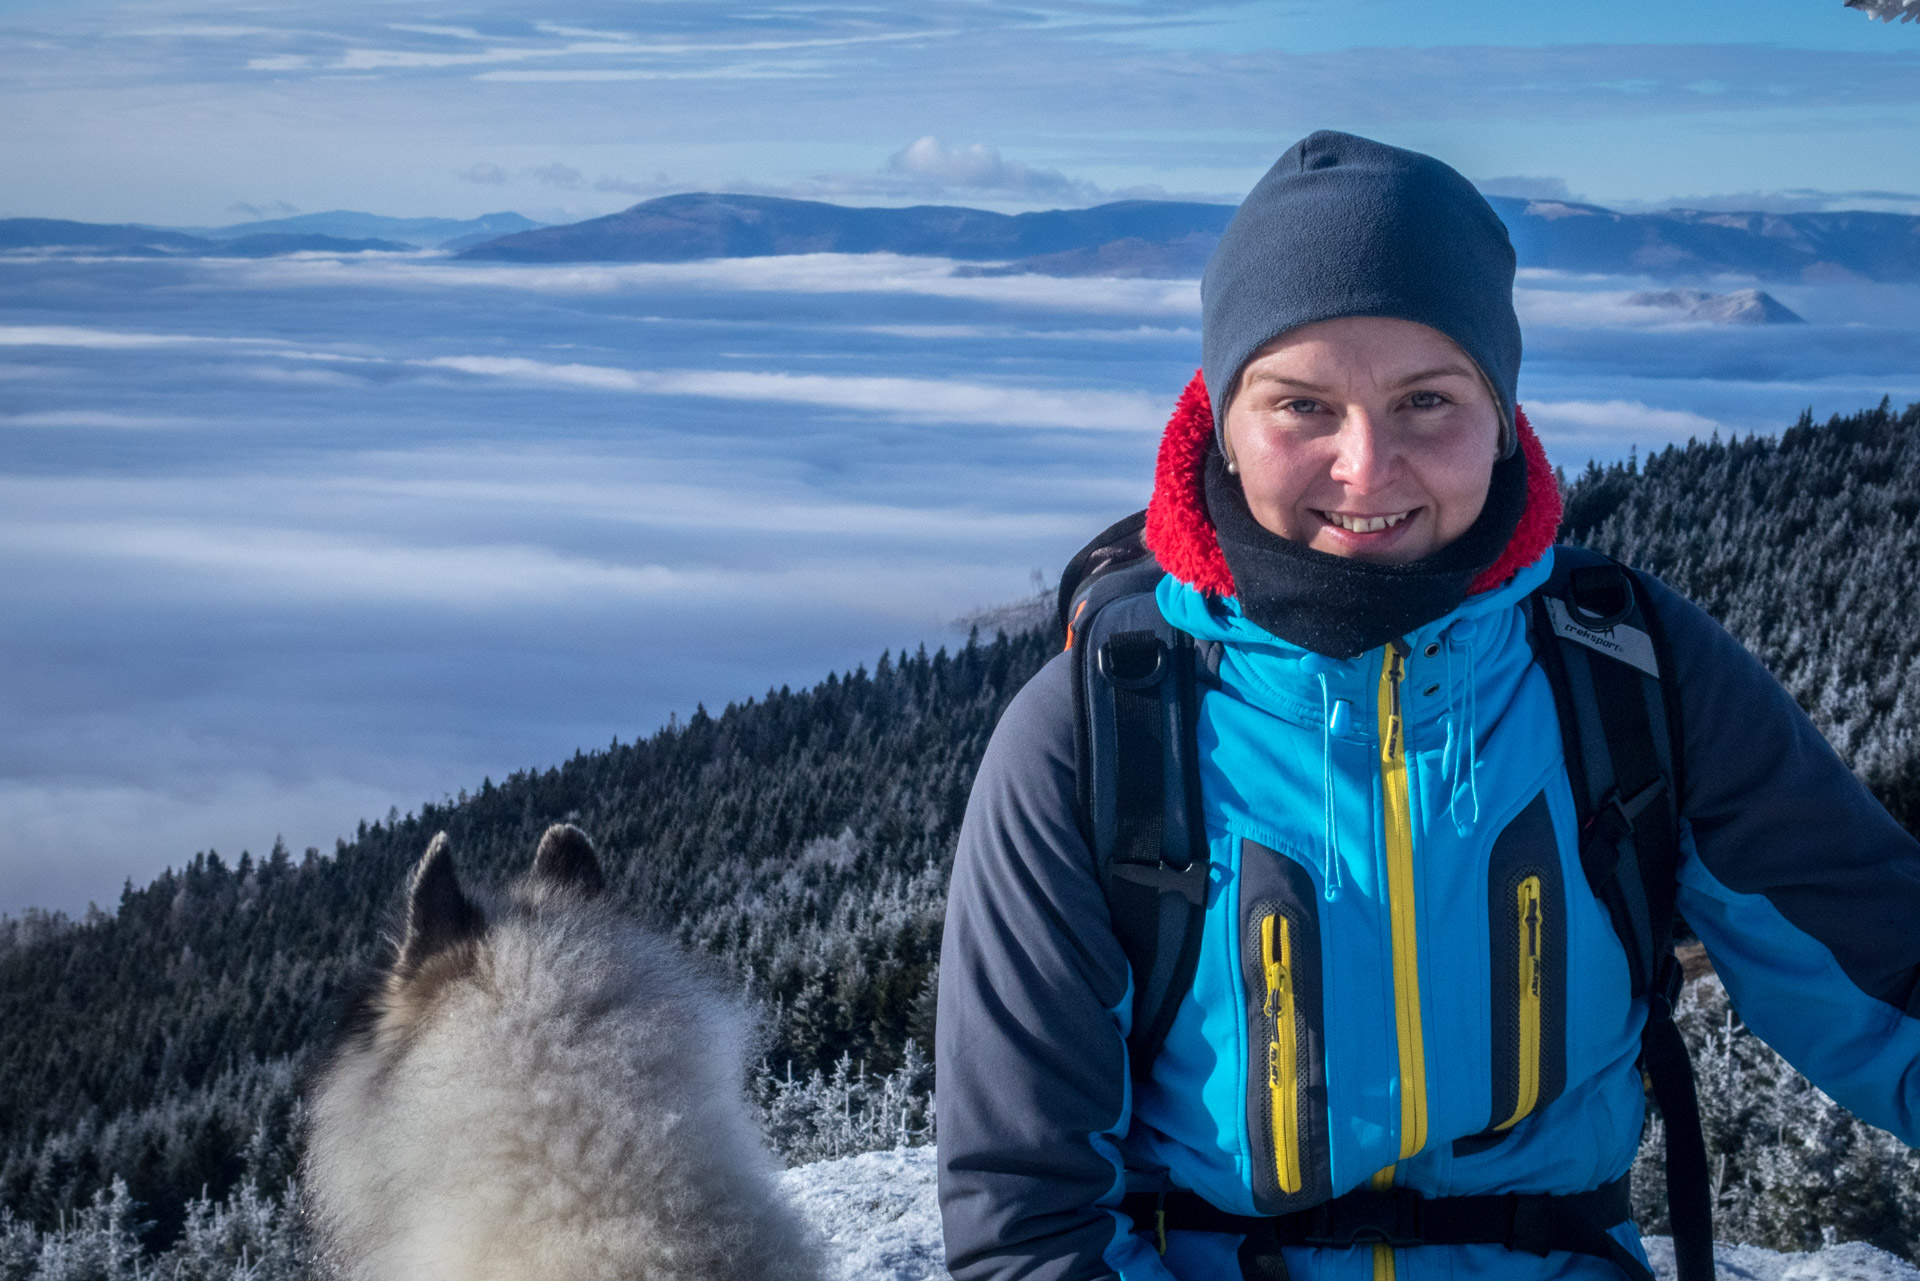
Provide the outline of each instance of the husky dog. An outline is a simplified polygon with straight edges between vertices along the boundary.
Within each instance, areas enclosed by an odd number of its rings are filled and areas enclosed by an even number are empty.
[[[817,1245],[772,1185],[773,1165],[748,1110],[743,1077],[747,1045],[744,1014],[676,945],[630,922],[604,901],[602,871],[587,837],[569,825],[546,831],[529,872],[495,911],[484,910],[458,885],[448,836],[436,836],[410,878],[403,938],[382,983],[371,993],[317,1083],[303,1173],[322,1247],[336,1273],[353,1281],[808,1281],[821,1275]]]

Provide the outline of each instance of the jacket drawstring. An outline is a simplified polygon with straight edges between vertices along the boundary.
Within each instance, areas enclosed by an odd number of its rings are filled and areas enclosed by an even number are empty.
[[[1342,882],[1342,863],[1338,844],[1336,814],[1336,800],[1332,752],[1334,707],[1326,671],[1318,672],[1323,708],[1322,731],[1323,761],[1323,876],[1324,896],[1329,901],[1337,900]]]
[[[1445,637],[1446,647],[1448,698],[1448,734],[1443,756],[1443,769],[1449,781],[1449,813],[1458,834],[1464,837],[1471,833],[1480,816],[1477,776],[1477,684],[1475,666],[1474,623],[1463,619],[1448,629]],[[1462,773],[1472,812],[1463,820],[1460,810]],[[1464,681],[1456,681],[1454,657],[1457,649],[1464,655]]]

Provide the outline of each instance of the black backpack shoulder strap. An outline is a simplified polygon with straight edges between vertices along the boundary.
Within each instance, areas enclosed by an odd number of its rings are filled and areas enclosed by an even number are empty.
[[[1580,826],[1580,858],[1591,890],[1606,907],[1628,957],[1633,996],[1647,998],[1650,1014],[1643,1034],[1642,1061],[1662,1116],[1666,1140],[1668,1198],[1679,1281],[1713,1281],[1711,1196],[1704,1142],[1688,1052],[1672,1013],[1683,977],[1672,950],[1679,866],[1678,704],[1664,632],[1638,574],[1598,552],[1558,545],[1552,576],[1531,598],[1529,625],[1536,656],[1553,689]]]
[[[1072,561],[1062,579],[1061,622],[1074,667],[1079,823],[1095,856],[1115,931],[1132,969],[1134,984],[1128,1045],[1132,1072],[1140,1079],[1147,1075],[1197,968],[1208,885],[1208,861],[1200,803],[1195,725],[1201,683],[1218,664],[1191,636],[1165,622],[1154,595],[1163,572],[1144,546],[1142,515],[1111,526]]]
[[[1557,547],[1554,574],[1532,597],[1531,634],[1537,657],[1552,683],[1566,747],[1567,766],[1582,824],[1580,855],[1589,884],[1609,909],[1628,954],[1633,996],[1649,995],[1668,978],[1679,859],[1676,798],[1662,661],[1637,579],[1625,566],[1582,548]]]

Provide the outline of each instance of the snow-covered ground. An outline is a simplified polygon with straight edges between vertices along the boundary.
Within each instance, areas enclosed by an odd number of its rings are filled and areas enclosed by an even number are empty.
[[[933,1148],[923,1147],[873,1153],[796,1168],[782,1175],[783,1188],[829,1241],[831,1281],[944,1281]],[[1721,1244],[1715,1248],[1720,1281],[1920,1281],[1920,1270],[1903,1259],[1862,1243],[1847,1243],[1808,1253],[1784,1254],[1749,1246]],[[1646,1250],[1660,1281],[1673,1281],[1672,1248],[1667,1237],[1647,1237]]]
[[[1747,1245],[1715,1244],[1716,1272],[1721,1281],[1920,1281],[1920,1271],[1906,1260],[1866,1244],[1855,1242],[1835,1245],[1807,1253],[1781,1253]],[[1672,1281],[1674,1275],[1672,1245],[1668,1237],[1644,1237],[1647,1255],[1661,1281]]]
[[[781,1175],[782,1187],[827,1240],[830,1254],[829,1281],[945,1281],[948,1275],[944,1267],[933,1147],[912,1147],[871,1153],[794,1168]]]

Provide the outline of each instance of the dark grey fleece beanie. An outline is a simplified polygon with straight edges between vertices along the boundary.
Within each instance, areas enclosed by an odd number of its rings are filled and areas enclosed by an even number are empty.
[[[1502,404],[1502,457],[1512,452],[1522,336],[1511,299],[1516,260],[1505,226],[1478,191],[1455,170],[1434,158],[1337,131],[1318,131],[1292,146],[1246,197],[1210,259],[1203,278],[1203,364],[1217,431],[1223,430],[1226,407],[1244,366],[1258,349],[1287,330],[1322,320],[1351,316],[1380,316],[1420,322],[1448,336],[1478,364]]]

